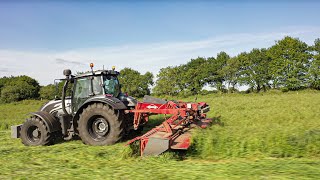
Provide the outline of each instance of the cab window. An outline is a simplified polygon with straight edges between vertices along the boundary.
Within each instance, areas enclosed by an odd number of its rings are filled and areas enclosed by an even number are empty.
[[[86,77],[88,78],[78,79],[75,90],[75,94],[76,98],[85,98],[90,96],[92,92],[91,91],[91,79],[92,77]],[[92,80],[93,90],[94,95],[98,95],[103,94],[102,89],[101,77],[99,76],[95,77],[94,76]]]
[[[81,79],[78,79],[76,84],[75,93],[76,98],[84,98],[88,97],[90,93],[90,88],[89,90],[90,83],[89,79],[85,78]]]

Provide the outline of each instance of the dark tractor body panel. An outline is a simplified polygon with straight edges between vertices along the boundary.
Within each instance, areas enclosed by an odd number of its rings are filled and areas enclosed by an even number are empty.
[[[99,102],[104,103],[110,105],[113,109],[118,110],[123,109],[127,109],[127,106],[121,101],[117,98],[113,97],[109,97],[105,95],[98,95],[100,96],[95,96],[86,100],[82,105],[76,112],[89,104],[96,102]]]
[[[138,102],[135,98],[132,97],[125,94],[122,94],[122,92],[119,96],[119,98],[124,104],[129,109],[136,106]]]

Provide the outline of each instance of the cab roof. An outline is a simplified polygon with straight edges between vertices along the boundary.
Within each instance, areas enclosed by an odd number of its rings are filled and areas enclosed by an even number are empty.
[[[75,76],[75,78],[79,78],[91,76],[109,75],[119,76],[117,75],[121,74],[117,71],[111,70],[98,70],[94,71],[89,71]]]

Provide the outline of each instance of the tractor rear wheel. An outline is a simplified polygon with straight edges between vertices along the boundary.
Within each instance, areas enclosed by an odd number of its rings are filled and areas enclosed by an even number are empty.
[[[51,134],[48,130],[48,128],[46,125],[40,118],[34,116],[29,119],[27,119],[25,123],[22,125],[21,132],[21,139],[23,144],[27,146],[47,145],[51,144],[53,140],[53,138]]]
[[[83,142],[88,145],[95,145],[93,146],[102,145],[110,145],[114,144],[119,141],[122,137],[124,131],[123,122],[123,117],[120,111],[116,111],[111,108],[107,105],[100,103],[93,103],[83,110],[83,111],[80,115],[78,126],[79,135]]]

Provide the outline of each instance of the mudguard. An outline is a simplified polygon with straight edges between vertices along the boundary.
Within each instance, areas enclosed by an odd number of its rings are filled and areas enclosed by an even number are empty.
[[[40,111],[36,112],[30,113],[31,114],[38,117],[43,121],[44,121],[44,122],[48,128],[49,133],[50,132],[53,132],[61,130],[61,128],[59,120],[58,120],[51,114],[45,111]]]
[[[112,108],[116,110],[127,109],[127,108],[123,102],[118,99],[114,97],[97,96],[87,99],[79,109],[81,109],[91,103],[95,102],[99,102],[107,104],[111,106]]]
[[[98,102],[110,105],[113,109],[118,110],[128,109],[127,108],[127,107],[123,102],[116,98],[112,97],[105,97],[104,95],[102,96],[97,96],[87,99],[80,108],[79,108],[74,116],[73,121],[76,126],[77,122],[77,121],[81,112],[82,112],[82,109],[86,107],[90,104],[92,103],[96,103]]]

